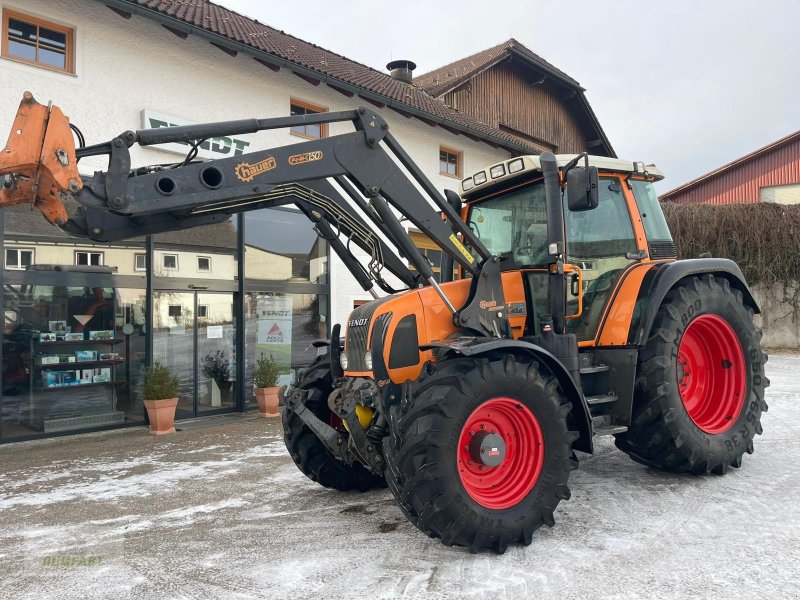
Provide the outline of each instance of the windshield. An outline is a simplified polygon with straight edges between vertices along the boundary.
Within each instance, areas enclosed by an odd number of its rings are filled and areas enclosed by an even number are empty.
[[[522,265],[543,265],[548,263],[547,244],[547,217],[544,185],[542,180],[522,188],[474,205],[470,210],[468,222],[469,227],[494,256],[510,253],[515,261]]]

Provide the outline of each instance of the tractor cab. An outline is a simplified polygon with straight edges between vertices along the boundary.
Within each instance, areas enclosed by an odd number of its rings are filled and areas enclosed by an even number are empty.
[[[548,241],[554,233],[547,230],[563,222],[564,267],[568,274],[566,332],[576,334],[578,341],[589,342],[595,339],[604,313],[614,289],[626,271],[639,264],[675,258],[674,245],[652,184],[664,176],[654,165],[596,156],[556,155],[562,190],[562,207],[563,221],[548,214],[544,181],[538,156],[525,156],[503,161],[462,180],[463,216],[469,227],[494,255],[507,257],[505,270],[521,270],[531,310],[527,329],[532,335],[541,330],[540,316],[551,313],[548,302],[549,269],[554,260]],[[595,198],[582,206],[585,185],[596,186]]]

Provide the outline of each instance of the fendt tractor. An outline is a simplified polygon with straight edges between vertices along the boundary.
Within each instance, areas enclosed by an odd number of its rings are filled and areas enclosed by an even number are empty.
[[[753,450],[765,401],[764,355],[753,317],[759,310],[736,263],[721,258],[676,259],[675,247],[652,185],[664,175],[652,165],[584,154],[519,156],[493,164],[463,180],[461,193],[437,190],[391,134],[387,123],[372,109],[128,131],[107,142],[86,147],[82,134],[57,107],[41,105],[26,91],[0,159],[0,173],[5,175],[0,206],[26,203],[37,207],[47,220],[72,235],[104,242],[224,221],[234,213],[292,203],[307,216],[373,300],[353,310],[344,328],[334,324],[330,339],[318,342],[319,355],[280,398],[285,444],[297,467],[314,482],[340,491],[388,486],[403,512],[416,527],[446,544],[503,552],[509,544],[528,544],[541,524],[552,526],[559,501],[569,499],[568,477],[579,464],[575,452],[592,453],[594,436],[613,435],[618,448],[643,465],[675,472],[723,474]],[[230,158],[194,161],[199,144],[214,137],[333,122],[351,122],[354,129],[348,133]],[[130,146],[187,143],[187,158],[176,164],[131,168]],[[440,274],[412,242],[407,226],[422,230],[443,252]],[[108,155],[108,170],[81,176],[77,163],[86,156]],[[351,244],[370,256],[360,261],[351,251]]]

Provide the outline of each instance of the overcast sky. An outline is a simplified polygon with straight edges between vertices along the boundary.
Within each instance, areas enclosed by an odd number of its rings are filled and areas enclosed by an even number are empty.
[[[593,108],[619,157],[656,163],[668,177],[659,187],[662,193],[800,128],[800,0],[671,0],[667,2],[578,0],[570,2],[548,0],[438,2],[411,0],[401,2],[306,0],[299,2],[266,2],[255,0],[215,0],[225,6],[315,44],[382,71],[390,59],[409,58],[418,64],[418,75],[513,37],[581,83]]]

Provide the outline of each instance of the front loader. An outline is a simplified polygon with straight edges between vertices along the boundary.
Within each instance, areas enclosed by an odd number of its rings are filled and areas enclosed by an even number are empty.
[[[417,528],[449,545],[504,551],[509,544],[528,544],[541,524],[553,525],[556,506],[570,496],[568,477],[579,464],[575,452],[593,453],[595,435],[614,435],[616,446],[642,464],[670,471],[723,474],[753,450],[765,401],[764,355],[753,316],[759,310],[736,263],[721,258],[679,260],[652,184],[664,176],[653,165],[593,156],[520,156],[493,164],[463,180],[460,192],[440,194],[394,138],[382,117],[370,109],[124,132],[107,143],[75,148],[68,121],[57,107],[42,107],[26,92],[0,163],[5,179],[0,206],[30,203],[67,233],[101,242],[218,222],[237,212],[292,203],[310,218],[359,283],[376,298],[357,309],[319,345],[322,352],[283,395],[281,411],[286,445],[299,470],[321,485],[343,491],[388,486],[405,515]],[[197,146],[208,138],[306,124],[351,121],[353,132],[226,159],[194,161],[132,169],[129,148],[179,141]],[[444,257],[439,274],[413,243],[398,213],[440,246]],[[107,154],[109,169],[86,177],[78,172],[79,159]],[[366,266],[351,253],[344,237],[371,256]],[[63,201],[78,205],[69,216]]]

